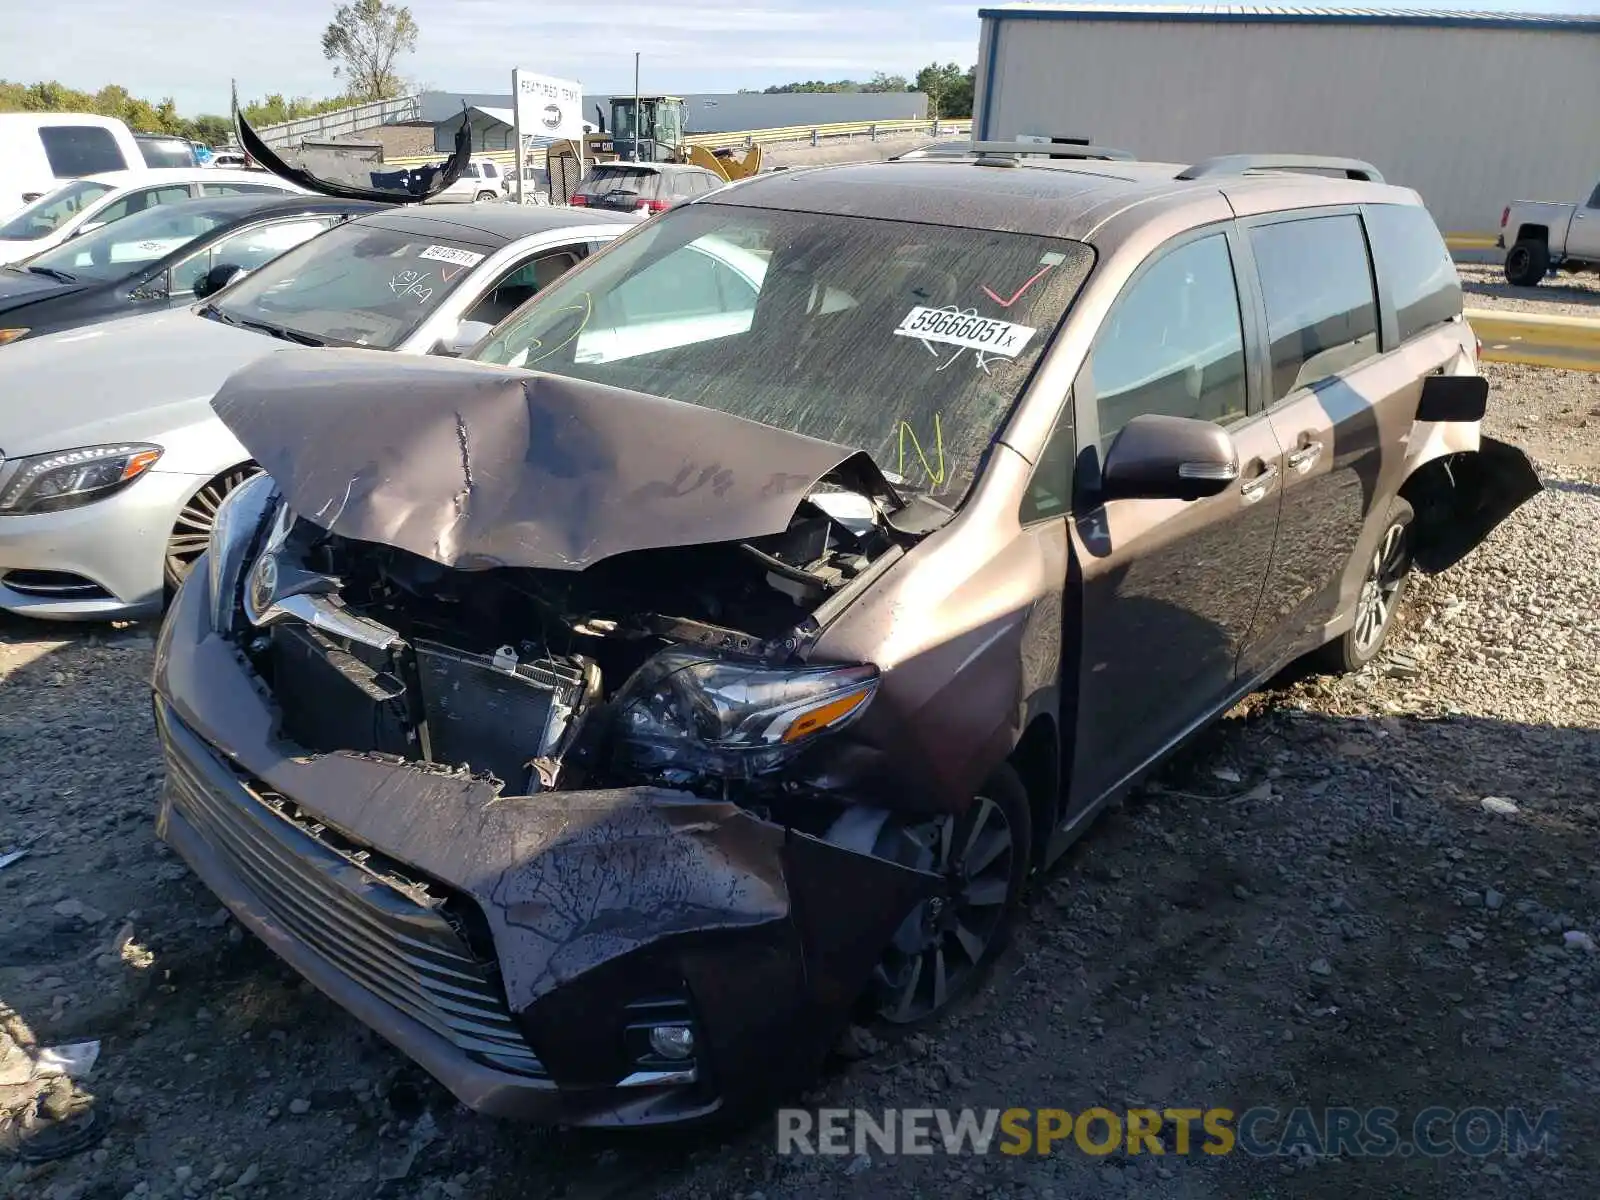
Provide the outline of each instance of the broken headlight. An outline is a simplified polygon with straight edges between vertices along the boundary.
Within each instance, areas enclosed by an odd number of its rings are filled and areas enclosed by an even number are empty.
[[[244,561],[256,533],[272,507],[276,490],[273,480],[267,474],[256,474],[225,496],[215,514],[206,557],[212,629],[225,632],[231,629]]]
[[[641,768],[710,771],[742,778],[774,769],[799,753],[816,738],[844,727],[863,712],[878,688],[879,672],[871,665],[793,668],[774,668],[722,659],[694,649],[672,648],[655,655],[631,678],[618,701],[619,753],[627,764]]]

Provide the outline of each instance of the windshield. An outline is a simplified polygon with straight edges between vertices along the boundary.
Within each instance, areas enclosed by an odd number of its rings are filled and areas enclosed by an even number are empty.
[[[41,197],[16,213],[0,227],[0,240],[13,241],[35,240],[47,237],[63,224],[79,214],[88,206],[112,190],[108,184],[79,179]]]
[[[142,265],[158,261],[221,224],[224,218],[185,203],[151,208],[65,241],[26,260],[25,266],[45,268],[77,278],[106,282],[120,280],[136,272]]]
[[[214,305],[222,315],[246,322],[262,322],[324,342],[391,350],[411,335],[471,273],[493,248],[467,244],[438,233],[415,233],[354,223],[340,226],[290,251],[230,287]]]
[[[618,242],[545,292],[476,355],[484,361],[537,369],[697,404],[866,451],[895,480],[953,504],[961,499],[1044,347],[1092,265],[1092,250],[1080,243],[1048,238],[882,220],[760,210],[724,205],[694,205],[675,210]]]

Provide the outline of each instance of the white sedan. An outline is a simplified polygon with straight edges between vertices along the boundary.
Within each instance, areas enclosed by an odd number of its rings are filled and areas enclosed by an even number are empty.
[[[192,167],[116,171],[70,180],[9,216],[0,227],[0,264],[21,261],[72,237],[153,207],[201,196],[268,194],[305,194],[305,188],[267,173]]]
[[[511,312],[597,248],[634,227],[628,217],[565,208],[492,205],[404,206],[350,221],[308,241],[195,305],[17,341],[0,352],[0,451],[0,610],[65,620],[147,617],[161,612],[164,592],[182,580],[208,543],[214,515],[224,495],[256,470],[245,451],[212,411],[210,399],[232,372],[289,345],[350,346],[412,354],[460,354]]]

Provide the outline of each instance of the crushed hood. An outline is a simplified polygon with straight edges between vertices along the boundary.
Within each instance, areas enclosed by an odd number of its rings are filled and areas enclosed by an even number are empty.
[[[748,539],[781,533],[819,479],[847,464],[874,488],[889,489],[870,459],[854,450],[699,406],[571,378],[450,359],[403,360],[369,350],[287,350],[239,371],[216,395],[212,407],[301,516],[343,537],[390,545],[456,568],[521,567],[577,570],[627,551]]]

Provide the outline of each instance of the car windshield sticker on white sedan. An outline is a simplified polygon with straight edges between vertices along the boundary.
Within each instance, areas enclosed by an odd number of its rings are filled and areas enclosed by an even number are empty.
[[[1035,328],[995,319],[977,316],[976,310],[960,310],[954,306],[932,308],[919,306],[912,309],[893,332],[897,336],[912,337],[924,343],[940,343],[977,351],[986,356],[1013,357],[1022,351],[1035,332]]]
[[[441,245],[430,245],[418,255],[419,259],[440,261],[470,267],[477,265],[485,256],[483,254]]]

